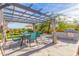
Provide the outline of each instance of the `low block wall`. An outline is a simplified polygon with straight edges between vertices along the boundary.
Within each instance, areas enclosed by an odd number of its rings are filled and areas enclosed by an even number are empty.
[[[72,33],[60,32],[56,32],[56,36],[59,38],[64,38],[68,39],[79,40],[79,33]]]

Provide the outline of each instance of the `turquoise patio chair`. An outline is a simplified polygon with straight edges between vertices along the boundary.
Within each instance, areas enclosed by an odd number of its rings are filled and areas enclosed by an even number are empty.
[[[41,33],[39,32],[37,32],[36,36],[37,34],[37,37],[40,37]]]
[[[32,35],[26,39],[28,39],[28,42],[30,45],[31,48],[31,42],[34,42],[35,41],[37,45],[38,43],[37,38],[37,34],[38,33],[34,32],[30,34]]]
[[[33,41],[37,39],[37,34],[38,33],[34,32],[30,34],[32,35],[29,37],[28,37],[30,41]]]
[[[31,34],[30,32],[25,32],[27,33],[23,33],[23,38],[26,39],[30,39],[28,38],[32,35]]]

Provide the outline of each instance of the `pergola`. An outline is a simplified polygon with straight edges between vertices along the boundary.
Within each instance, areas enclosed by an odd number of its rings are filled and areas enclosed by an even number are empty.
[[[7,26],[8,22],[14,22],[27,23],[33,24],[33,25],[37,23],[41,23],[48,20],[48,19],[52,21],[52,22],[53,27],[52,25],[54,32],[52,38],[53,36],[53,43],[56,43],[55,34],[55,20],[52,16],[51,18],[51,13],[49,16],[47,11],[47,13],[45,13],[41,12],[42,8],[38,10],[36,10],[30,7],[34,6],[32,5],[34,4],[30,4],[30,6],[26,6],[21,4],[15,3],[9,3],[11,4],[7,3],[3,3],[5,4],[0,4],[0,20],[2,28],[2,36],[3,34],[2,38],[3,36],[2,41],[3,42],[1,46],[1,52],[3,56],[4,54],[4,48],[3,48],[5,44],[6,40],[6,34]]]
[[[53,30],[52,39],[52,43],[57,43],[57,41],[55,33],[56,31],[55,32],[56,25],[56,21],[54,17],[57,15],[55,14],[49,14],[47,11],[46,13],[42,12],[42,9],[44,8],[41,8],[38,10],[32,8],[33,4],[31,4],[28,6],[22,4],[14,3],[0,3],[0,26],[1,28],[0,29],[2,29],[2,37],[1,50],[2,55],[5,55],[4,45],[6,44],[6,33],[8,22],[15,22],[24,23],[28,23],[33,24],[33,26],[37,23],[41,23],[45,21],[50,20],[52,21],[52,26]],[[77,51],[78,53],[76,54],[79,54],[79,50],[78,52],[79,47],[78,46]]]

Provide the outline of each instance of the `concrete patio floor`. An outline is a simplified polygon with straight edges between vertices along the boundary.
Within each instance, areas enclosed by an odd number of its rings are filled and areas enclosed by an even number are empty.
[[[9,49],[6,49],[5,52],[6,56],[73,56],[75,52],[76,45],[77,41],[75,40],[64,39],[62,38],[61,40],[61,37],[58,41],[58,43],[54,45],[50,42],[51,43],[45,44],[39,44],[38,46],[30,47],[32,48],[25,46],[27,45],[23,45],[22,47],[17,47]],[[50,38],[50,40],[51,40],[51,39]]]

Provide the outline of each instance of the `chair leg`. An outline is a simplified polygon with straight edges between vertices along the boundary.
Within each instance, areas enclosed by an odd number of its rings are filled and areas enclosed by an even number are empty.
[[[20,47],[21,46],[23,45],[23,39],[21,39]]]
[[[31,47],[31,42],[32,41],[28,40],[29,47]]]
[[[39,45],[37,39],[36,41],[37,47]]]
[[[23,40],[24,45],[26,45],[27,41],[25,40]]]
[[[44,41],[42,37],[40,35],[40,39],[42,42],[43,45]]]

